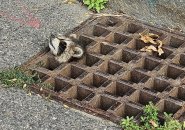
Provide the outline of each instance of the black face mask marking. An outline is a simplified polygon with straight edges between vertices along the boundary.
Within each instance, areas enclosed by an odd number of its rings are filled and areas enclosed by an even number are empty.
[[[52,33],[50,36],[50,45],[55,49],[56,49],[52,43],[52,41],[55,37]]]
[[[65,51],[67,45],[65,41],[60,41],[59,46],[59,50],[57,54],[58,55],[59,55]]]

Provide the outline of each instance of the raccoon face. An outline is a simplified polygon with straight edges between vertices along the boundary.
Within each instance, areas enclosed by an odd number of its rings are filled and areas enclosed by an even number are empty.
[[[54,54],[56,56],[60,55],[65,51],[67,44],[65,41],[65,37],[56,37],[53,35],[51,35],[50,38],[49,48],[50,48],[52,54]]]
[[[68,59],[70,59],[72,57],[78,58],[82,57],[82,56],[84,52],[82,48],[75,43],[74,44],[73,40],[62,35],[59,35],[55,37],[56,36],[52,35],[51,34],[50,39],[49,47],[52,54],[58,57],[59,60],[60,58],[61,60],[62,58],[61,62],[65,60],[62,59]],[[73,38],[76,36],[69,36]],[[67,58],[64,57],[68,56],[67,57]]]

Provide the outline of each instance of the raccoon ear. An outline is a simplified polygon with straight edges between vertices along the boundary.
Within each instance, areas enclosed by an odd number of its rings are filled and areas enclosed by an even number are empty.
[[[83,49],[79,47],[74,47],[74,52],[73,57],[78,58],[82,57],[82,56],[84,53]]]
[[[57,38],[61,40],[67,39],[65,38],[67,37],[61,34],[57,34]]]
[[[73,39],[77,39],[77,35],[75,34],[71,34],[70,33],[69,38]]]

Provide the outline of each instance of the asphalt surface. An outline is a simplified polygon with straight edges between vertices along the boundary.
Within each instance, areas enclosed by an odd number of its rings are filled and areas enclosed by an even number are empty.
[[[48,44],[48,38],[51,32],[54,33],[65,33],[78,25],[89,17],[89,15],[87,15],[88,11],[78,3],[76,4],[64,4],[62,0],[1,0],[0,3],[0,69],[12,67],[20,65],[26,61],[31,57],[36,54]],[[90,115],[70,108],[66,108],[63,104],[53,101],[48,101],[38,95],[33,95],[29,96],[25,91],[16,88],[4,88],[0,84],[0,130],[23,130],[27,129],[40,130],[118,130],[121,128],[110,122]]]

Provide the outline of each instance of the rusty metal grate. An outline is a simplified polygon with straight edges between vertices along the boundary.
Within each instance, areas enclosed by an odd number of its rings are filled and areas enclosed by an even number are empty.
[[[31,87],[33,91],[44,94],[49,95],[55,99],[66,103],[71,106],[93,114],[94,115],[98,115],[114,122],[119,122],[121,118],[128,116],[134,116],[136,120],[142,115],[143,107],[151,101],[153,101],[160,111],[160,118],[163,118],[163,112],[173,113],[176,119],[184,120],[185,110],[185,87],[184,83],[185,75],[185,37],[179,33],[173,33],[166,30],[156,28],[126,17],[101,17],[97,18],[94,18],[74,31],[78,36],[79,42],[83,43],[86,48],[86,54],[82,59],[65,64],[58,64],[48,52],[41,53],[24,65],[26,67],[30,70],[38,73],[41,78],[43,83],[50,83],[55,88],[52,90],[40,90],[40,86],[33,86]],[[160,56],[156,54],[148,55],[144,52],[138,51],[146,45],[139,38],[138,33],[143,32],[150,32],[160,35],[159,39],[165,43],[163,49],[165,53]]]

